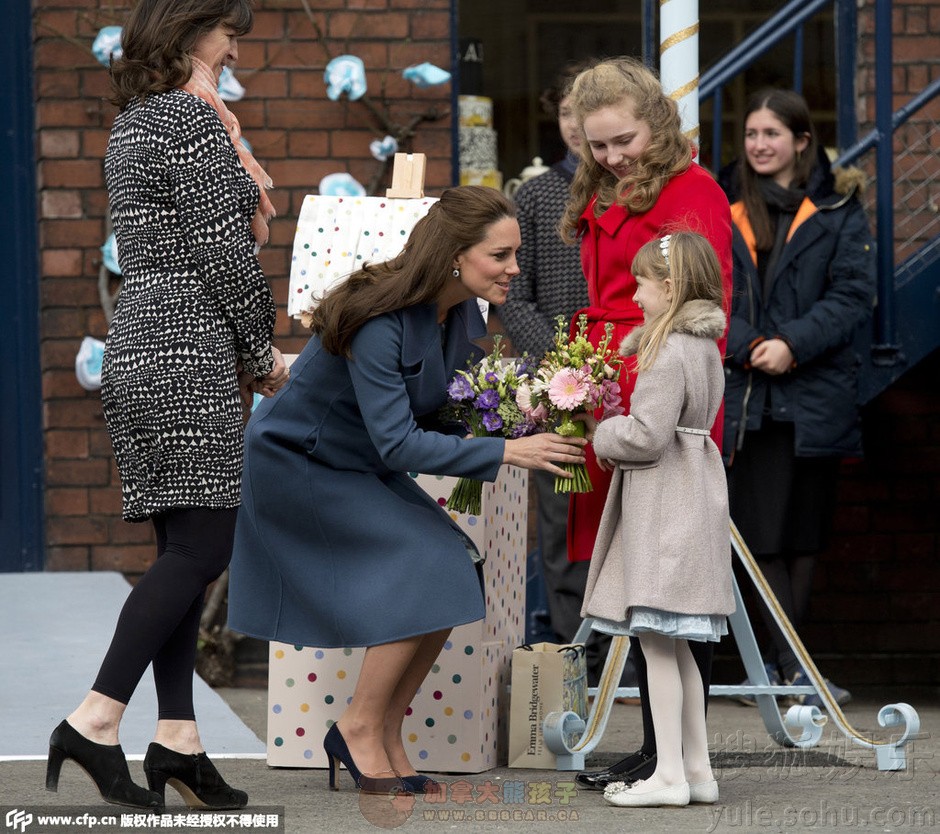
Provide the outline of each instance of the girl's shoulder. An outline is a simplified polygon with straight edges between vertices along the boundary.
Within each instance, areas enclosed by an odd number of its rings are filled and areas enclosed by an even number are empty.
[[[725,312],[718,306],[706,300],[696,299],[685,303],[674,315],[670,332],[663,344],[664,348],[674,336],[690,336],[710,340],[717,340],[724,332],[727,322]],[[644,324],[630,332],[620,345],[619,351],[622,356],[628,357],[636,354],[648,326]]]

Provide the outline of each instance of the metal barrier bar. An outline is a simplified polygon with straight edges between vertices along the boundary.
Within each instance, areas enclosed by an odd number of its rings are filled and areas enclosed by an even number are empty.
[[[879,741],[854,729],[849,723],[829,691],[825,681],[766,581],[755,559],[732,521],[730,530],[732,548],[810,680],[811,686],[770,685],[737,582],[733,579],[736,609],[728,619],[748,676],[755,686],[712,686],[709,695],[753,694],[768,733],[783,746],[809,748],[817,745],[830,718],[841,733],[856,745],[873,750],[878,770],[903,770],[907,765],[905,747],[920,731],[919,715],[911,705],[901,702],[883,706],[876,717],[881,727],[903,727],[903,731],[893,735],[886,741]],[[613,637],[598,688],[590,690],[595,696],[586,722],[572,711],[548,713],[543,722],[543,733],[546,745],[557,757],[557,770],[584,770],[585,755],[595,749],[603,736],[615,697],[637,696],[638,688],[618,688],[628,649],[629,637]],[[793,706],[782,717],[776,705],[775,696],[786,694],[817,694],[829,717],[816,706]],[[583,621],[573,642],[584,642],[591,631],[591,619]],[[564,734],[578,731],[583,724],[586,728],[576,743],[569,747]],[[798,735],[792,735],[788,727],[798,728]]]

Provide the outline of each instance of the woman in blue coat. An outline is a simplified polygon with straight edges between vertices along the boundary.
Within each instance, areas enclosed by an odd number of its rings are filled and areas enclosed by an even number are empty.
[[[839,458],[861,453],[857,382],[859,360],[852,344],[857,329],[870,317],[875,287],[873,251],[867,219],[855,194],[858,179],[843,171],[836,182],[827,159],[817,144],[806,101],[793,91],[768,90],[753,97],[745,114],[744,152],[729,196],[732,200],[734,289],[727,349],[724,452],[728,469],[731,515],[790,620],[798,627],[808,607],[816,554],[824,548],[834,511]],[[775,645],[768,658],[770,680],[808,683],[806,675],[780,632],[771,624]],[[851,697],[847,691],[830,686],[840,703]],[[819,705],[816,695],[803,703]]]
[[[401,255],[387,262],[362,268],[324,298],[313,315],[314,336],[292,366],[292,379],[276,398],[259,406],[247,429],[242,502],[231,569],[230,622],[235,629],[260,638],[316,647],[367,647],[352,702],[324,740],[333,788],[336,760],[344,761],[361,789],[426,791],[428,779],[417,775],[405,752],[401,732],[405,712],[454,626],[484,618],[484,603],[473,545],[439,505],[414,482],[412,471],[494,481],[503,462],[563,474],[560,464],[583,461],[583,442],[548,433],[519,439],[469,438],[449,433],[436,419],[454,372],[483,354],[470,340],[486,335],[476,298],[502,305],[514,274],[520,234],[512,203],[495,189],[468,186],[448,190],[415,227]]]

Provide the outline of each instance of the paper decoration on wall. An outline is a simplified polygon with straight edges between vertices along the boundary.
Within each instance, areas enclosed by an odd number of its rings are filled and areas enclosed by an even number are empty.
[[[357,180],[347,173],[334,173],[326,176],[321,180],[318,186],[319,195],[348,197],[363,196],[366,194],[366,190]]]
[[[425,62],[420,64],[407,67],[402,74],[405,79],[410,81],[417,86],[422,88],[446,83],[452,78],[450,73],[430,63]]]
[[[104,346],[104,342],[86,335],[82,342],[75,361],[75,371],[78,382],[86,391],[95,391],[101,389],[101,374]]]
[[[117,59],[121,57],[123,53],[121,44],[122,26],[106,26],[99,31],[92,45],[92,51],[97,60],[104,66],[108,66],[112,58]]]
[[[398,150],[398,143],[394,137],[387,135],[381,140],[375,140],[370,143],[370,151],[373,157],[378,160],[384,162],[394,155]]]
[[[367,90],[364,65],[361,59],[352,55],[341,55],[333,59],[326,65],[324,78],[327,84],[327,95],[330,100],[335,101],[345,92],[350,100],[356,100],[362,97]]]
[[[228,66],[224,66],[219,79],[218,88],[219,95],[225,101],[238,101],[245,95],[245,89],[235,77],[234,73]]]
[[[121,40],[122,26],[106,26],[99,31],[92,45],[92,51],[96,59],[105,66],[109,66],[111,58],[118,59],[122,54]]]
[[[107,269],[114,274],[121,275],[122,271],[119,264],[117,244],[115,234],[111,233],[101,248],[104,264]]]

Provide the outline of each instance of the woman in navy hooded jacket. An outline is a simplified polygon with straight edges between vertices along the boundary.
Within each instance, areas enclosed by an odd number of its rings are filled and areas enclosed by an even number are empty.
[[[726,358],[725,430],[723,450],[728,465],[731,516],[760,565],[787,616],[797,626],[807,610],[816,554],[825,547],[833,512],[839,458],[861,454],[857,382],[859,361],[853,346],[854,334],[871,314],[875,284],[873,248],[867,219],[855,194],[858,183],[841,171],[838,184],[817,142],[806,101],[793,91],[769,90],[756,94],[745,113],[744,151],[732,190],[734,289]],[[771,625],[775,645],[768,658],[770,678],[791,682],[805,674],[779,631]],[[849,700],[847,691],[829,686],[839,701]]]

